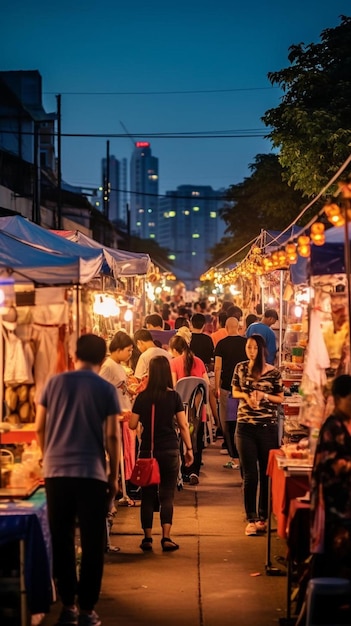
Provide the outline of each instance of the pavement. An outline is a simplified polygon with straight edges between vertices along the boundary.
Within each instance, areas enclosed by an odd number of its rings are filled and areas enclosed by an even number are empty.
[[[143,553],[139,547],[143,535],[140,526],[140,508],[119,505],[110,539],[112,544],[121,548],[119,552],[106,555],[101,595],[96,610],[101,617],[103,626],[180,626],[272,626],[285,623],[287,601],[286,576],[266,575],[267,551],[267,535],[246,537],[240,471],[222,468],[228,457],[220,455],[221,439],[205,448],[203,455],[204,464],[200,474],[200,483],[196,486],[185,485],[182,490],[176,493],[172,537],[181,546],[177,552],[163,553],[161,549],[159,515],[155,513],[153,552]],[[287,553],[285,543],[272,532],[270,556],[272,564]],[[53,626],[60,611],[58,602],[42,622],[43,626]],[[280,566],[282,573],[286,572],[285,568]]]

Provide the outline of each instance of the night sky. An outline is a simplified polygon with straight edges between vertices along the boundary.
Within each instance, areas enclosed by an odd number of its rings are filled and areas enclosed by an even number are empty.
[[[350,15],[350,0],[295,0],[294,4],[276,0],[241,2],[233,0],[179,0],[175,4],[162,0],[136,0],[132,2],[116,0],[62,0],[58,3],[48,0],[1,0],[0,70],[37,70],[42,74],[45,110],[51,111],[56,108],[55,94],[62,93],[62,132],[77,134],[101,133],[107,135],[124,133],[121,120],[135,140],[150,140],[153,154],[159,158],[159,190],[161,194],[182,184],[210,185],[217,189],[239,182],[250,173],[248,167],[257,153],[269,153],[272,145],[262,137],[267,131],[260,119],[267,109],[277,106],[282,95],[279,89],[271,87],[266,74],[289,66],[288,49],[291,44],[319,42],[320,31],[340,25],[340,14]],[[100,160],[106,154],[106,138],[66,137],[62,144],[62,170],[64,180],[73,185],[97,187],[100,183]],[[119,158],[130,158],[133,147],[130,138],[110,138],[110,153]],[[240,136],[229,138],[152,138],[150,133],[220,133]]]

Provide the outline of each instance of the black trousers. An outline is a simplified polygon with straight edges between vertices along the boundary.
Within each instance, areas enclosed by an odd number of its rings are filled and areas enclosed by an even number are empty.
[[[199,476],[202,462],[202,455],[204,444],[204,427],[205,423],[201,421],[198,425],[196,435],[196,451],[194,451],[194,461],[191,466],[187,467],[183,464],[182,467],[182,472],[183,476],[189,476],[193,473]]]
[[[108,506],[107,497],[107,484],[98,480],[82,478],[59,477],[45,479],[49,523],[52,541],[53,557],[53,571],[57,584],[57,590],[63,604],[68,606],[74,604],[78,595],[78,604],[82,610],[92,611],[98,599],[100,591],[103,571],[104,553],[106,538],[106,518]],[[79,579],[77,577],[75,542],[76,525],[77,521],[80,530],[81,556],[81,563]]]
[[[161,526],[165,524],[172,524],[174,503],[174,496],[179,468],[180,462],[179,449],[173,450],[155,450],[154,455],[159,464],[161,481],[159,485],[154,485],[141,488],[141,512],[140,510],[141,524],[143,529],[150,529],[153,525],[153,516],[155,509],[159,503],[160,520]]]

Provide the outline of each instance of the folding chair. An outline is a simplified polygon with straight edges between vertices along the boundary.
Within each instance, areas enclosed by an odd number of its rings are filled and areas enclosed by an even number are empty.
[[[207,404],[208,398],[208,384],[202,377],[188,376],[178,380],[175,388],[182,400],[190,431],[193,448],[196,452],[197,428],[202,418],[202,408]],[[183,480],[180,470],[178,480],[178,489],[181,489],[183,485]],[[181,455],[183,459],[183,449],[181,451]]]

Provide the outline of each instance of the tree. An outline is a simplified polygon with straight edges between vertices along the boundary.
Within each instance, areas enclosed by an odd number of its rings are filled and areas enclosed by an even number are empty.
[[[301,193],[296,191],[283,180],[283,171],[277,156],[273,154],[260,154],[255,156],[255,162],[249,165],[252,174],[242,182],[230,187],[226,196],[226,201],[230,204],[219,211],[227,226],[225,234],[220,243],[211,250],[213,264],[218,263],[231,255],[260,234],[261,229],[267,229],[282,230],[294,221],[306,204]],[[234,263],[247,255],[248,247],[241,254],[232,259]],[[306,223],[307,215],[301,223]]]
[[[283,178],[296,189],[309,196],[319,193],[337,171],[351,153],[351,17],[341,16],[341,24],[335,28],[322,31],[320,43],[306,45],[302,43],[290,46],[288,58],[291,64],[288,68],[267,74],[272,85],[279,85],[285,93],[279,106],[266,112],[262,119],[266,125],[272,129],[268,135],[274,147],[279,149],[279,161],[283,168]]]

